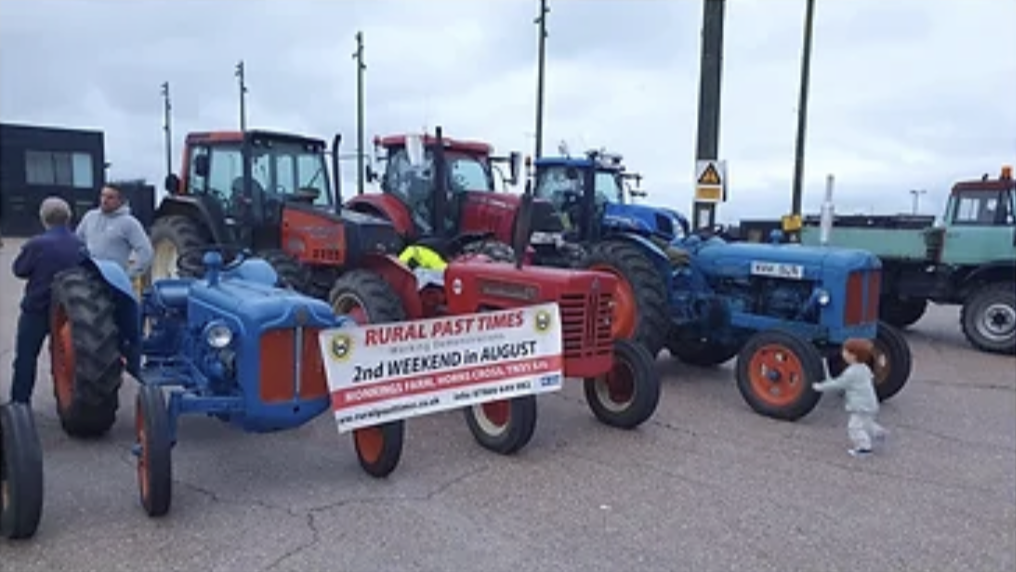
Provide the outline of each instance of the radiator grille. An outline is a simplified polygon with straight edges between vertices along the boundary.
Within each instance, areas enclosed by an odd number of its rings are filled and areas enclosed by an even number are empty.
[[[565,358],[579,358],[609,354],[612,353],[611,321],[612,311],[611,305],[612,295],[608,293],[593,293],[584,294],[566,294],[561,297],[559,304],[562,322],[563,342],[563,353]]]
[[[264,332],[260,340],[260,398],[267,403],[276,403],[290,401],[297,397],[295,378],[297,367],[296,329],[275,329]],[[304,328],[299,356],[301,363],[301,371],[299,389],[299,399],[311,399],[329,394],[318,341],[318,329]]]
[[[857,271],[850,273],[847,283],[846,294],[846,301],[844,311],[844,325],[851,326],[878,321],[878,308],[880,293],[881,273],[878,269],[869,271]]]

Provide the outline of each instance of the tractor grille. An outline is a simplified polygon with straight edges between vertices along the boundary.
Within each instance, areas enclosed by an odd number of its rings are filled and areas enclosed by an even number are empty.
[[[878,308],[880,295],[881,275],[881,270],[869,270],[851,272],[847,281],[846,300],[844,311],[844,325],[851,326],[878,321]]]
[[[328,395],[327,381],[318,341],[318,329],[304,328],[301,347],[297,349],[297,329],[269,329],[263,333],[260,340],[260,383],[259,394],[262,401],[266,403],[276,403],[294,400],[297,396],[297,389],[295,380],[298,355],[300,360],[301,370],[299,388],[299,398],[305,400]]]
[[[611,354],[613,350],[613,341],[611,335],[611,322],[612,312],[611,305],[612,295],[608,293],[590,293],[586,294],[564,294],[559,301],[563,334],[563,354],[565,358],[583,358]]]

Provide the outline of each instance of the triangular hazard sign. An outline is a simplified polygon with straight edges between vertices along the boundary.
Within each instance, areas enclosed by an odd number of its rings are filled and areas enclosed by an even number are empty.
[[[721,183],[720,177],[713,163],[709,163],[698,180],[698,184],[703,185],[720,185]]]

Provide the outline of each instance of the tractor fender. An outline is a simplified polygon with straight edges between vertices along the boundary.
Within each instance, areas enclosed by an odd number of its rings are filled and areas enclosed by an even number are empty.
[[[670,291],[671,285],[672,268],[670,260],[665,252],[648,238],[637,234],[627,233],[613,233],[604,237],[604,240],[626,241],[646,252],[650,261],[659,274],[664,277],[665,284],[668,292]]]
[[[960,289],[964,292],[964,295],[982,283],[1001,282],[1016,282],[1016,261],[996,261],[980,265],[973,270],[965,277],[960,285]]]
[[[83,264],[95,270],[112,291],[115,305],[115,319],[120,335],[121,353],[126,360],[126,370],[136,377],[140,375],[141,347],[141,324],[140,305],[132,282],[125,270],[117,263],[110,261],[91,258],[87,258]]]
[[[423,318],[423,306],[419,294],[416,275],[394,255],[372,253],[361,258],[357,267],[379,274],[393,289],[401,301],[406,314],[406,318],[410,320]]]
[[[400,236],[407,236],[412,233],[414,226],[410,213],[403,203],[393,196],[384,194],[366,194],[355,196],[345,203],[345,208],[354,211],[388,220],[393,225]]]
[[[197,221],[212,234],[212,242],[218,244],[232,243],[229,233],[224,225],[225,213],[222,206],[206,198],[186,195],[168,195],[162,199],[152,219],[156,220],[173,215],[180,215]]]

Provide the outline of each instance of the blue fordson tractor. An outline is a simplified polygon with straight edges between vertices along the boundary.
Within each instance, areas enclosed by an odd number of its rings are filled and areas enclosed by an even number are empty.
[[[911,375],[910,347],[897,330],[877,319],[882,265],[877,257],[862,250],[804,247],[800,245],[729,243],[719,236],[720,228],[691,232],[686,218],[671,209],[630,204],[620,157],[592,151],[584,157],[545,158],[535,161],[536,197],[554,203],[560,219],[535,222],[535,263],[589,268],[614,274],[620,280],[612,328],[615,337],[636,339],[655,356],[665,347],[676,358],[695,366],[715,366],[737,357],[736,384],[749,406],[761,415],[795,421],[812,410],[821,396],[810,387],[824,376],[823,357],[827,357],[833,374],[841,368],[838,347],[849,337],[872,339],[876,349],[874,368],[879,397],[884,400],[898,393]],[[573,252],[562,257],[560,244],[578,244],[582,257],[576,261]]]
[[[276,286],[279,276],[268,262],[236,253],[226,265],[217,246],[182,252],[181,259],[199,258],[202,276],[155,281],[138,300],[126,273],[117,265],[89,258],[79,267],[60,274],[54,285],[53,376],[58,412],[65,429],[73,435],[101,435],[115,423],[121,380],[125,372],[138,381],[135,410],[137,473],[141,504],[150,516],[161,516],[169,510],[172,490],[171,452],[176,444],[178,417],[188,414],[206,414],[247,432],[269,432],[299,427],[330,409],[330,393],[319,347],[318,331],[355,323],[334,313],[329,303]],[[360,465],[370,476],[385,477],[395,469],[401,457],[404,431],[403,420],[353,431],[353,440]],[[402,320],[396,308],[375,304],[370,319],[376,323]]]

